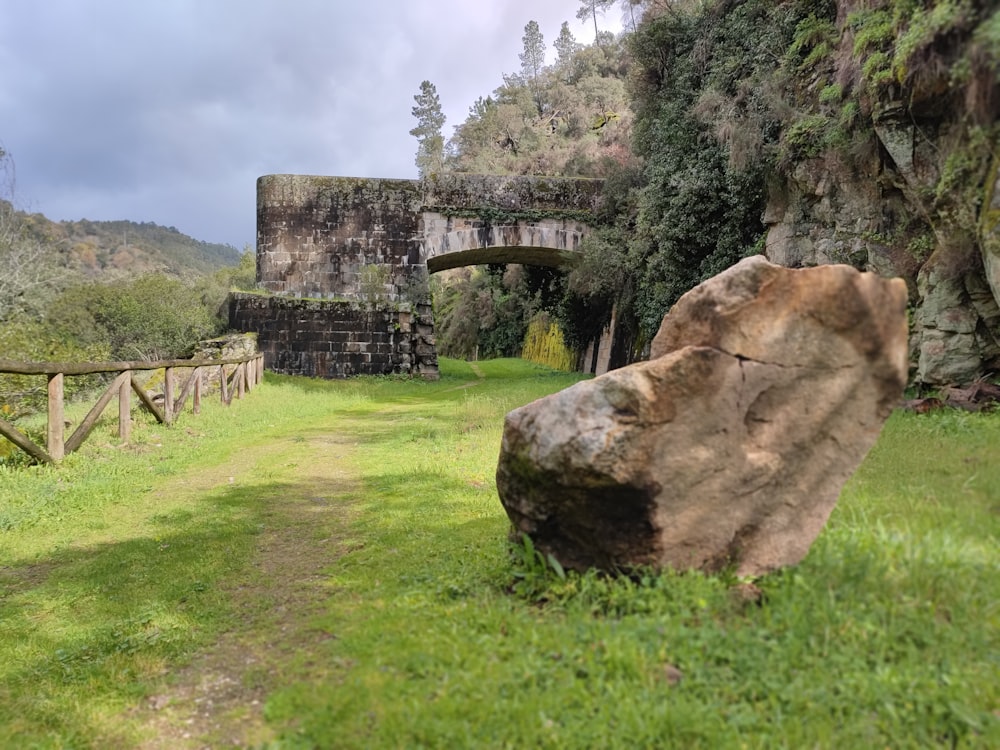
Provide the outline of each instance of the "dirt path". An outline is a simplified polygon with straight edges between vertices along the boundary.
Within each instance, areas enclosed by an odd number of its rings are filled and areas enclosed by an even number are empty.
[[[254,482],[253,473],[259,463],[280,460],[282,452],[296,458],[294,492],[276,491],[269,503],[251,571],[229,591],[241,624],[237,629],[224,633],[211,648],[196,655],[188,665],[168,676],[166,687],[133,712],[131,717],[148,731],[150,739],[140,746],[149,750],[256,746],[272,738],[262,714],[265,698],[274,686],[278,665],[294,651],[307,650],[330,636],[307,625],[321,598],[316,591],[326,578],[323,572],[344,551],[354,483],[343,460],[353,448],[343,437],[324,435],[240,453],[225,464],[175,480],[159,491],[209,491],[220,484]]]

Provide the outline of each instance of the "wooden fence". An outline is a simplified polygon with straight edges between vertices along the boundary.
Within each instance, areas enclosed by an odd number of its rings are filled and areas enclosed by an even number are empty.
[[[112,399],[117,395],[119,409],[118,424],[120,439],[126,443],[130,440],[131,418],[131,393],[136,393],[142,405],[161,423],[170,425],[182,410],[187,399],[191,395],[193,413],[200,413],[203,386],[202,375],[212,368],[218,370],[222,402],[229,406],[234,395],[238,399],[263,380],[263,354],[256,354],[238,358],[215,360],[179,360],[90,363],[21,363],[0,359],[0,372],[23,375],[44,375],[48,377],[46,448],[42,448],[9,422],[0,418],[0,434],[40,462],[55,463],[81,446]],[[116,373],[115,377],[83,420],[67,439],[65,435],[64,406],[64,381],[67,376],[87,375],[96,373]],[[158,405],[136,378],[135,372],[164,369],[162,405]],[[178,390],[177,370],[186,370],[190,373]]]

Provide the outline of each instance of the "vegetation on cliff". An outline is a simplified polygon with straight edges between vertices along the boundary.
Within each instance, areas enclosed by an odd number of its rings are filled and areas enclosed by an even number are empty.
[[[708,2],[688,10],[654,3],[628,44],[632,57],[630,90],[636,114],[633,146],[640,163],[628,197],[618,195],[613,228],[598,234],[589,260],[569,284],[595,301],[618,303],[621,319],[633,326],[636,355],[672,302],[688,288],[748,253],[763,251],[789,266],[841,261],[908,279],[919,340],[921,326],[941,330],[940,318],[949,313],[926,305],[935,289],[921,289],[917,276],[935,266],[964,279],[954,307],[974,308],[971,287],[982,262],[972,233],[983,205],[985,171],[997,152],[998,12],[989,3],[904,1],[861,3],[806,0],[781,2]],[[986,312],[971,324],[974,367],[965,366],[967,378],[996,365],[995,317]],[[627,276],[610,279],[623,293],[612,295],[603,265],[618,255],[613,265]],[[960,356],[956,336],[945,336],[943,358]],[[932,361],[918,376],[941,379],[943,365]]]

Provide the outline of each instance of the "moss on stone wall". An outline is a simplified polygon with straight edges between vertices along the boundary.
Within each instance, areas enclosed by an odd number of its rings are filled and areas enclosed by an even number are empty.
[[[512,225],[521,222],[533,223],[551,219],[575,221],[590,225],[596,221],[594,211],[573,209],[506,209],[487,206],[472,207],[456,206],[434,206],[432,210],[449,218],[459,218],[480,219],[486,226],[493,226]]]
[[[421,181],[423,208],[439,210],[443,207],[500,209],[511,211],[531,210],[580,211],[591,212],[597,207],[604,181],[589,179],[525,176],[474,175],[455,173],[429,175]]]

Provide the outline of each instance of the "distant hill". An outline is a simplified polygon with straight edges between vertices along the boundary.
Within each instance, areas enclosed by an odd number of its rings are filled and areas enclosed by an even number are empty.
[[[113,221],[53,221],[39,213],[21,214],[24,230],[37,238],[44,247],[61,255],[61,265],[90,278],[127,276],[156,271],[178,276],[201,275],[238,264],[242,251],[230,245],[204,242],[185,235],[173,227],[165,227],[151,222]]]

